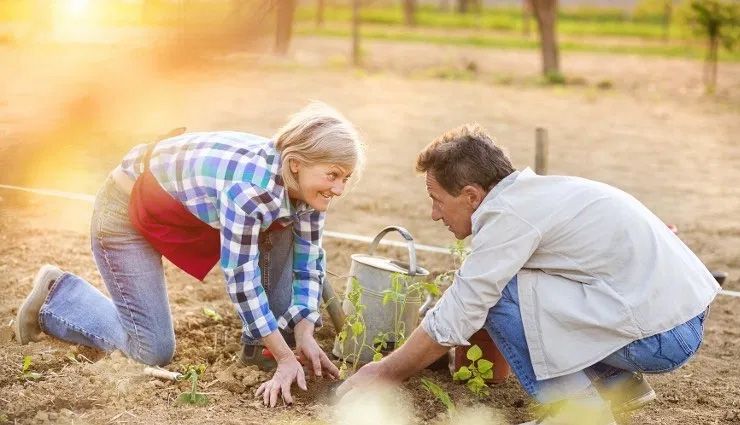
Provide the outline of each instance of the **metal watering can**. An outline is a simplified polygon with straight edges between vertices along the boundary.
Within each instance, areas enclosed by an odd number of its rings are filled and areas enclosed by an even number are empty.
[[[368,254],[351,254],[352,262],[342,305],[342,309],[347,316],[354,314],[355,309],[349,297],[353,279],[357,279],[361,288],[360,303],[365,306],[363,314],[365,331],[358,335],[349,330],[344,342],[337,336],[332,352],[336,356],[354,362],[366,363],[373,360],[373,338],[382,333],[391,333],[395,331],[394,320],[400,304],[392,300],[383,305],[384,291],[391,288],[391,275],[398,272],[409,277],[409,284],[429,276],[429,271],[416,265],[416,253],[412,236],[406,229],[398,226],[387,226],[375,237],[370,246]],[[391,231],[397,231],[407,242],[409,262],[406,263],[374,255],[375,250],[383,237]],[[423,307],[421,296],[407,296],[402,316],[404,338],[406,338],[417,325],[421,312],[425,311],[432,300],[428,298]],[[387,342],[390,348],[396,343],[393,339]]]

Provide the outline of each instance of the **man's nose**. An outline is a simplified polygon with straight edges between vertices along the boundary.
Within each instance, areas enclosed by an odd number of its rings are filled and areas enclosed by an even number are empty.
[[[431,213],[431,217],[433,221],[437,221],[441,219],[442,217],[442,216],[440,212],[433,208]]]

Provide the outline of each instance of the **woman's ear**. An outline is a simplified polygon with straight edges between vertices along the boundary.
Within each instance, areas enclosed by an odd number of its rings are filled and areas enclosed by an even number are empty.
[[[289,160],[289,165],[290,171],[294,174],[298,173],[300,166],[300,161],[292,158],[290,159]]]

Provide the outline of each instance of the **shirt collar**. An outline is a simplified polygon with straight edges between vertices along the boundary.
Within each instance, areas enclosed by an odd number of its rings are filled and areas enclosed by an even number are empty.
[[[481,204],[482,205],[486,203],[491,201],[507,188],[513,184],[520,176],[529,176],[533,174],[532,170],[528,167],[521,171],[516,170],[497,183],[488,193],[485,197]],[[481,208],[479,208],[473,213],[472,218],[474,219],[476,218],[477,212]]]

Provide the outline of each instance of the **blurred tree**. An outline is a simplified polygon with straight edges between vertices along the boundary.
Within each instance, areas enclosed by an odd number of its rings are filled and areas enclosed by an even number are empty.
[[[360,14],[361,0],[352,0],[352,62],[354,66],[361,66],[360,36],[359,30],[360,22]]]
[[[563,82],[563,77],[560,71],[559,50],[556,32],[556,28],[558,0],[531,0],[533,11],[537,21],[541,45],[542,61],[542,69],[544,77],[550,82],[557,83]]]
[[[663,31],[663,40],[668,41],[670,37],[670,29],[672,24],[674,7],[674,0],[639,0],[636,5],[634,11],[634,17],[649,20],[651,21],[660,19]]]
[[[740,3],[736,0],[691,0],[689,20],[697,32],[707,38],[707,52],[704,69],[704,81],[706,92],[712,94],[716,91],[717,73],[718,51],[721,43],[727,50],[732,49],[740,38]]]
[[[276,29],[275,52],[282,55],[287,53],[291,41],[296,4],[296,0],[276,0],[276,6],[277,16],[276,23],[277,27]]]
[[[531,25],[530,25],[532,14],[532,5],[531,0],[522,0],[522,34],[528,37],[531,33]]]
[[[416,11],[417,7],[416,0],[403,0],[403,8],[405,24],[408,26],[416,26]]]
[[[317,0],[316,24],[317,27],[323,27],[324,22],[325,0]]]
[[[473,10],[479,13],[482,11],[482,0],[457,0],[457,11],[463,14],[467,13],[469,10]]]

